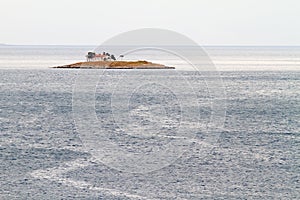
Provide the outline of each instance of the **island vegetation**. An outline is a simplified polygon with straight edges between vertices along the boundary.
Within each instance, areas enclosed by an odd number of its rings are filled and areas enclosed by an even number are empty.
[[[85,62],[79,62],[77,63],[53,67],[56,68],[70,68],[74,69],[78,68],[85,69],[174,69],[174,67],[170,67],[160,64],[158,64],[146,61],[87,61]]]
[[[53,67],[56,68],[73,68],[94,69],[174,69],[174,67],[170,67],[160,64],[158,64],[146,61],[129,61],[117,60],[115,56],[112,54],[105,52],[97,54],[98,53],[92,52],[88,52],[86,56],[86,62],[79,62],[71,64],[61,66]],[[120,55],[119,58],[122,59],[124,58],[124,55]]]

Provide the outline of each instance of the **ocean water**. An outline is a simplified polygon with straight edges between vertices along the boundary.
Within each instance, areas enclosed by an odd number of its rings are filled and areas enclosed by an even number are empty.
[[[139,52],[130,58],[141,58],[176,66],[178,70],[82,70],[52,69],[48,67],[84,60],[83,55],[94,47],[86,46],[2,46],[0,50],[0,186],[0,199],[300,199],[300,193],[300,106],[300,47],[209,47],[205,48],[212,61],[216,65],[217,73],[192,71],[185,62],[173,56],[155,52]],[[176,144],[173,148],[167,144]]]

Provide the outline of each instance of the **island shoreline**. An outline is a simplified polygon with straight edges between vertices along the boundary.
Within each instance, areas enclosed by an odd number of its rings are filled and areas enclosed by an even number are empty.
[[[175,67],[171,67],[160,64],[153,63],[148,61],[87,61],[85,62],[79,62],[71,64],[53,67],[51,68],[58,68],[77,69],[175,69]]]

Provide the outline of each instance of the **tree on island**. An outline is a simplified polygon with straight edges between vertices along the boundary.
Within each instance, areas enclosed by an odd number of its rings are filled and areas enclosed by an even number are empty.
[[[109,57],[111,57],[111,59],[115,61],[116,59],[114,55],[113,54]]]

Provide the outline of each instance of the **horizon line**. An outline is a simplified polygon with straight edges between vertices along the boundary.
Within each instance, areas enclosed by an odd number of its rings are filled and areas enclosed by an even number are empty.
[[[199,43],[199,46],[208,47],[300,47],[300,45],[273,45],[253,44],[243,44],[245,45],[239,44],[218,44],[220,45],[214,44],[210,44],[200,45]],[[98,46],[100,45],[90,44],[12,44],[0,43],[0,46]],[[191,46],[189,45],[167,45],[168,46]],[[137,46],[135,45],[125,45],[128,46]],[[115,45],[113,46],[117,46],[119,45]],[[167,46],[165,45],[163,45],[163,46]]]

